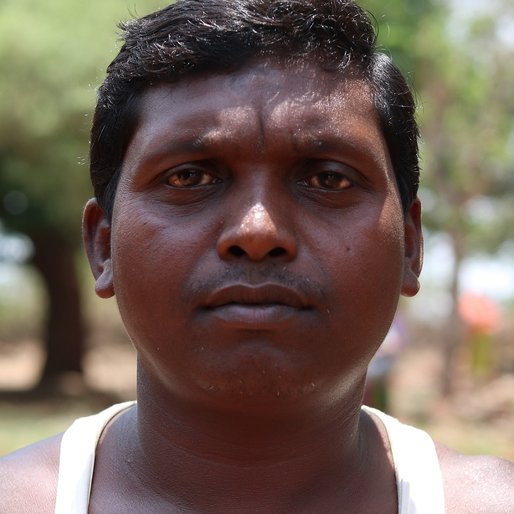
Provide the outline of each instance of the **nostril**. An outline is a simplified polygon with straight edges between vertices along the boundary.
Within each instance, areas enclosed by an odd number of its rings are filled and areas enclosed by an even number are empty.
[[[242,257],[248,254],[244,249],[237,245],[233,245],[229,247],[228,251],[232,256],[237,257]],[[269,251],[267,255],[271,257],[279,257],[284,255],[287,253],[285,249],[281,247],[276,247]]]
[[[284,248],[280,247],[276,247],[269,252],[268,255],[272,257],[278,257],[282,256],[286,254],[286,250]]]
[[[236,257],[241,257],[245,255],[246,253],[240,246],[234,245],[232,246],[230,246],[228,250],[230,254],[231,254]]]

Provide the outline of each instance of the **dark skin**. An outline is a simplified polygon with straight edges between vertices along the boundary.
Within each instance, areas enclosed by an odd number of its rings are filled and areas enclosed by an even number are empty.
[[[356,77],[323,72],[311,62],[289,68],[278,62],[256,61],[231,74],[212,75],[153,88],[144,94],[139,123],[126,153],[112,217],[108,219],[94,199],[87,204],[84,216],[84,236],[99,296],[116,295],[122,317],[138,353],[138,407],[122,413],[105,429],[97,454],[89,512],[271,513],[359,512],[388,514],[398,512],[394,473],[386,434],[378,420],[360,410],[367,364],[388,330],[400,295],[417,293],[422,251],[419,200],[403,211],[389,157],[367,85]],[[445,484],[448,512],[512,512],[512,500],[505,491],[514,473],[505,461],[463,457],[438,445]],[[0,512],[30,512],[53,512],[59,436],[3,460],[0,475],[6,491],[0,497]]]

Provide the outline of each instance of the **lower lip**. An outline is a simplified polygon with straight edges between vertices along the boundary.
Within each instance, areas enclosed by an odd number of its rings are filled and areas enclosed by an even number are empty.
[[[306,310],[282,304],[266,304],[260,305],[238,304],[228,304],[207,310],[211,315],[221,322],[236,328],[259,330],[275,328],[288,324]]]

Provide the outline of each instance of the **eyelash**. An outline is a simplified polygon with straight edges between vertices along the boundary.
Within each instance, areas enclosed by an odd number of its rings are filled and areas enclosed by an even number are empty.
[[[166,182],[170,187],[178,189],[188,189],[220,183],[224,181],[211,173],[200,168],[188,167],[184,167],[169,173],[166,178]],[[327,191],[342,191],[350,188],[354,185],[352,180],[345,173],[338,171],[320,171],[318,172],[309,174],[297,182],[300,186]],[[184,182],[180,183],[181,179]]]
[[[210,173],[207,172],[200,169],[188,168],[184,168],[175,171],[167,176],[166,181],[169,186],[176,188],[190,188],[203,186],[221,182],[219,178],[215,177]],[[187,180],[193,178],[193,183],[195,178],[201,178],[197,183],[189,184],[175,184],[171,183],[174,178],[180,180],[181,174],[183,179]],[[204,179],[207,177],[207,180]]]
[[[353,185],[352,181],[344,174],[339,172],[329,171],[324,172],[319,172],[302,179],[299,183],[307,187],[315,187],[313,188],[329,191],[340,191],[351,188]],[[334,178],[340,183],[344,183],[344,187],[332,187],[329,185],[324,185],[320,183],[324,179],[333,180]],[[317,182],[317,184],[313,184],[313,182]]]

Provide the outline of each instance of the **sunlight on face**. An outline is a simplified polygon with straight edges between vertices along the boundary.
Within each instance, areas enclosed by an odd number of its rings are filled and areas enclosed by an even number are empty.
[[[259,202],[252,206],[243,218],[241,222],[240,229],[241,235],[245,235],[249,233],[253,233],[256,229],[260,231],[261,230],[269,234],[276,234],[277,230],[276,226],[270,216],[263,204]]]

